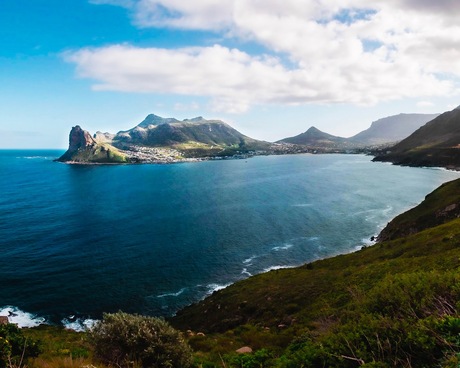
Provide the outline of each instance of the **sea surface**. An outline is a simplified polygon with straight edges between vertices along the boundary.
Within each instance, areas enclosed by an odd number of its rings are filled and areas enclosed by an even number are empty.
[[[366,244],[396,215],[416,205],[430,192],[444,182],[460,177],[459,173],[441,169],[411,168],[371,162],[371,157],[362,155],[297,155],[256,157],[245,160],[229,160],[163,165],[69,165],[53,162],[63,151],[36,151],[0,150],[0,315],[10,314],[13,320],[24,326],[46,323],[61,323],[76,329],[101,317],[103,312],[125,311],[158,316],[170,316],[179,309],[248,276],[279,268],[295,266],[341,253],[353,252]]]

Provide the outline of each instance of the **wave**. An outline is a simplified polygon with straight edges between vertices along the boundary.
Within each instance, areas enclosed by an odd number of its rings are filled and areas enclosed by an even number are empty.
[[[244,260],[243,261],[242,263],[245,264],[250,265],[253,260],[259,257],[257,256],[253,256]]]
[[[271,249],[274,251],[287,250],[293,247],[293,244],[286,243],[285,245],[281,246],[276,246]]]
[[[243,268],[242,272],[241,270],[241,274],[242,274],[246,275],[250,277],[250,276],[254,276],[246,269],[248,268]]]
[[[271,266],[267,268],[264,268],[263,272],[269,272],[274,270],[285,269],[294,268],[298,266],[288,266],[278,265],[274,265],[276,266]]]
[[[42,324],[46,324],[46,319],[30,313],[25,312],[16,307],[12,306],[7,306],[0,308],[0,316],[7,316],[10,323],[16,324],[19,328],[25,328],[36,327]]]
[[[67,329],[73,330],[77,332],[83,332],[88,330],[92,328],[97,322],[97,320],[91,319],[75,318],[75,316],[70,316],[67,318],[65,318],[61,320],[62,325]]]
[[[230,283],[222,285],[211,283],[213,284],[209,284],[206,286],[208,290],[208,294],[211,294],[215,292],[226,288],[231,285],[233,284],[231,283]]]
[[[26,159],[30,160],[39,159],[48,160],[53,159],[53,158],[46,156],[20,156],[15,158],[20,159]]]
[[[183,288],[178,291],[179,292],[173,293],[167,293],[156,296],[158,298],[173,297],[177,297],[184,293],[187,289],[188,288]]]

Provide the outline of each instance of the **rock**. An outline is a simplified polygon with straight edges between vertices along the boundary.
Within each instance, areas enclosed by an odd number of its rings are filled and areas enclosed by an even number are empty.
[[[243,347],[242,347],[236,350],[235,352],[239,354],[247,354],[252,353],[253,349],[247,346]]]
[[[0,325],[5,325],[9,323],[9,320],[7,316],[0,316]]]
[[[95,140],[88,131],[83,130],[79,125],[72,128],[69,137],[69,151],[76,151],[81,148],[86,148],[96,144]]]

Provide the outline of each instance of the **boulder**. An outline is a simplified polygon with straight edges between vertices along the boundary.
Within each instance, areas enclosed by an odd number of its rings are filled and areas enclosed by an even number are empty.
[[[245,354],[252,353],[253,349],[247,346],[243,347],[242,347],[236,350],[236,353],[241,354]]]

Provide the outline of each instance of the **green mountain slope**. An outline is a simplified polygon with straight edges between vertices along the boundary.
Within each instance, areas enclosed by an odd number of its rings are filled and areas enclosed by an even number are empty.
[[[201,117],[179,121],[173,118],[164,118],[151,114],[142,122],[135,127],[127,131],[120,132],[113,138],[113,144],[118,147],[123,148],[127,146],[132,145],[151,147],[167,147],[177,149],[189,157],[195,157],[205,155],[215,155],[222,154],[227,155],[234,151],[246,151],[264,149],[268,149],[271,144],[253,139],[244,135],[222,121],[218,120],[207,120]]]
[[[458,108],[442,114],[426,124],[411,135],[393,147],[387,154],[375,157],[375,161],[385,161],[392,162],[396,164],[412,166],[438,166],[459,169],[460,165],[460,109]]]
[[[410,221],[421,226],[409,236],[392,236],[393,240],[383,241],[354,253],[322,260],[296,268],[272,271],[246,279],[216,293],[199,303],[186,308],[171,319],[173,325],[184,330],[203,331],[210,335],[206,337],[193,337],[190,344],[203,353],[203,360],[218,362],[219,357],[234,350],[234,344],[245,345],[271,352],[268,366],[289,367],[355,367],[359,366],[378,367],[431,367],[435,366],[458,367],[460,320],[460,220],[454,216],[438,224],[426,218],[437,218],[437,213],[460,201],[460,179],[444,185],[429,195],[421,205],[392,221],[391,228],[402,229]]]

